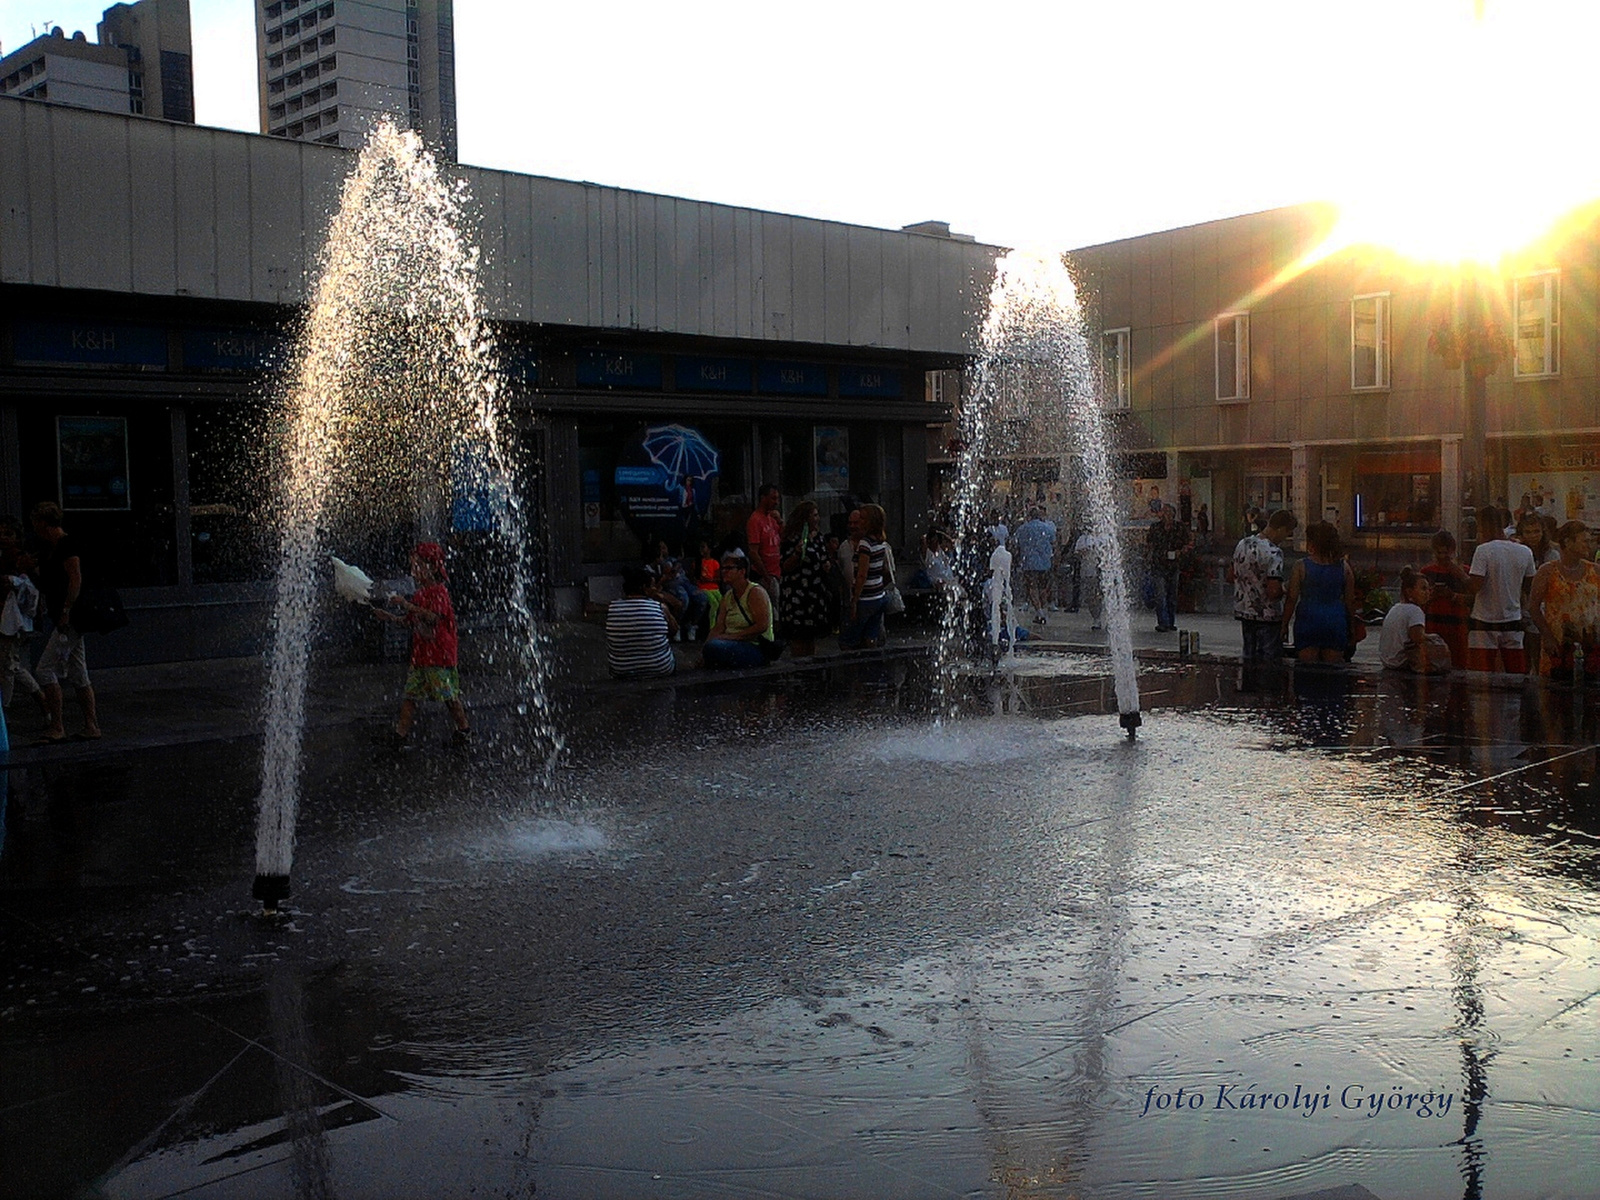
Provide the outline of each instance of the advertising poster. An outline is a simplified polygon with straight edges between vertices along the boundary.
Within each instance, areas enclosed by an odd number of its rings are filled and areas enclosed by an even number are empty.
[[[131,506],[129,486],[127,421],[119,417],[61,417],[57,418],[60,491],[63,510],[128,510]]]
[[[815,466],[815,490],[819,493],[845,494],[849,489],[849,434],[847,428],[832,426],[813,426]]]
[[[1524,504],[1524,499],[1542,514],[1552,516],[1559,524],[1569,520],[1579,520],[1592,525],[1600,523],[1600,470],[1589,471],[1514,473],[1508,476],[1507,500],[1514,512]]]

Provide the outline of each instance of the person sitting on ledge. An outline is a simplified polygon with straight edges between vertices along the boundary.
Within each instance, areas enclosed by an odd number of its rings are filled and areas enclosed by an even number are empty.
[[[623,571],[623,598],[612,602],[608,607],[605,629],[609,672],[615,679],[638,679],[666,676],[675,673],[676,665],[670,642],[677,629],[675,617],[663,602],[650,596],[652,581],[648,569],[641,565],[629,565]]]
[[[1432,595],[1432,586],[1427,576],[1407,565],[1400,573],[1401,600],[1390,607],[1382,625],[1379,640],[1380,658],[1385,668],[1425,673],[1443,673],[1451,668],[1450,650],[1441,635],[1426,633],[1426,610]]]
[[[773,656],[776,646],[771,602],[765,591],[750,580],[750,563],[744,551],[735,549],[724,553],[720,565],[724,591],[715,622],[703,649],[703,666],[714,669],[744,668],[764,665]]]

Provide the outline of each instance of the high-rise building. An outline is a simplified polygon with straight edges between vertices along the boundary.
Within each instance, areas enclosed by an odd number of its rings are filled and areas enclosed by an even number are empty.
[[[388,115],[420,133],[450,161],[457,154],[452,0],[256,0],[262,131],[275,136],[357,147],[376,120]]]
[[[119,3],[105,10],[97,31],[98,42],[90,43],[80,31],[67,38],[58,26],[0,60],[0,95],[10,95],[111,112],[121,112],[189,123],[195,122],[189,0],[140,0],[136,3]]]

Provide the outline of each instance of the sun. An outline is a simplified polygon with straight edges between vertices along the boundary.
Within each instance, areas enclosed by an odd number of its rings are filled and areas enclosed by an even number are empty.
[[[1593,103],[1584,95],[1591,72],[1582,55],[1600,36],[1600,5],[1559,0],[1458,0],[1453,4],[1397,5],[1392,29],[1393,65],[1380,102],[1370,107],[1370,124],[1353,123],[1349,184],[1336,200],[1341,216],[1328,250],[1373,243],[1421,261],[1494,265],[1538,239],[1566,214],[1600,197],[1600,160],[1588,150],[1593,136],[1582,127]]]

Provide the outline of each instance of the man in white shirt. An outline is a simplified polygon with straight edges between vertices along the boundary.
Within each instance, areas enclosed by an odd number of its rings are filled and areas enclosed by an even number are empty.
[[[1493,505],[1486,505],[1477,512],[1477,527],[1482,538],[1474,552],[1469,573],[1469,590],[1474,600],[1468,622],[1467,669],[1491,671],[1498,670],[1516,674],[1526,673],[1523,633],[1523,599],[1537,570],[1531,549],[1524,544],[1506,539],[1502,531],[1509,515]]]

